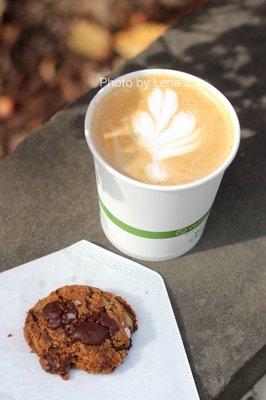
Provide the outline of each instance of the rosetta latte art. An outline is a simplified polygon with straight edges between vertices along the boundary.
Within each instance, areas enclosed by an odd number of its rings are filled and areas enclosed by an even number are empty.
[[[179,111],[179,101],[176,92],[170,89],[163,90],[159,88],[154,88],[148,97],[147,102],[147,107],[148,111],[139,111],[134,115],[132,123],[134,131],[141,145],[145,147],[147,151],[151,154],[152,162],[144,168],[149,178],[154,181],[165,181],[168,177],[166,171],[160,166],[159,162],[172,157],[186,154],[193,151],[198,146],[199,138],[199,129],[196,128],[196,118],[191,112]]]

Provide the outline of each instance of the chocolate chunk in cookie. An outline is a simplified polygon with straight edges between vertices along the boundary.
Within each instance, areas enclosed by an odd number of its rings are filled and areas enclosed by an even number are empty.
[[[105,340],[108,336],[108,330],[101,325],[101,324],[91,321],[85,320],[86,321],[80,323],[76,328],[74,332],[73,337],[74,339],[79,340],[83,343],[87,345],[101,345]]]
[[[61,319],[64,307],[64,303],[61,301],[54,301],[52,302],[47,304],[42,310],[42,314],[43,316],[50,326],[52,328],[56,329],[62,326],[62,319]]]
[[[114,334],[119,328],[115,320],[109,317],[107,314],[103,313],[100,318],[101,323],[104,327],[108,328],[109,332],[111,336],[114,335]]]

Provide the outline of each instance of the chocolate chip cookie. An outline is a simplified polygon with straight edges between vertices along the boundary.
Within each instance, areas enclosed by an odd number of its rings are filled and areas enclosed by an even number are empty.
[[[60,374],[63,379],[69,379],[68,371],[72,367],[84,370],[89,373],[110,373],[122,363],[132,344],[131,335],[137,328],[136,314],[124,299],[109,292],[105,292],[97,288],[81,285],[72,285],[59,288],[48,296],[38,301],[28,312],[24,328],[24,333],[26,340],[32,351],[38,355],[41,366],[47,373]]]

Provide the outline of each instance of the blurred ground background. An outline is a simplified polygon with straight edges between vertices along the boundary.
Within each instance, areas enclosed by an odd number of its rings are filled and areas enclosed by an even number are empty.
[[[92,87],[97,85],[100,78],[117,67],[126,60],[135,56],[165,31],[171,23],[178,21],[184,15],[193,11],[203,4],[205,0],[36,0],[0,0],[0,160],[12,153],[18,144],[28,135],[45,122],[57,111]]]

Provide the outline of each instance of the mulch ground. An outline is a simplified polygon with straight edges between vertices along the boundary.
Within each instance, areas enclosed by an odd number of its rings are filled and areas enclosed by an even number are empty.
[[[173,22],[179,19],[186,13],[194,10],[202,4],[204,0],[140,0],[136,1],[122,0],[103,0],[99,1],[77,0],[12,0],[8,1],[0,0],[0,159],[12,153],[18,144],[28,135],[44,123],[57,111],[92,87],[96,86],[101,76],[105,75],[127,59],[134,56],[152,42]]]

